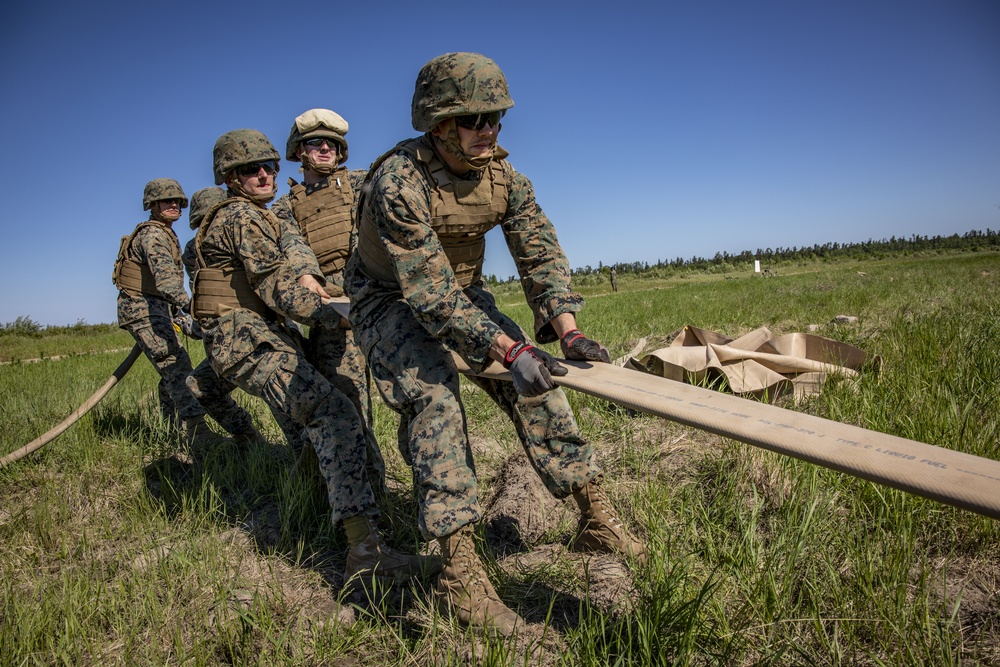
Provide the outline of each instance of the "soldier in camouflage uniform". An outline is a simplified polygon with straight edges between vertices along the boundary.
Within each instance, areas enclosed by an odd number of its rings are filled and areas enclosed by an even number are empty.
[[[158,178],[147,183],[144,189],[143,208],[150,211],[150,218],[137,226],[130,236],[123,237],[113,272],[113,281],[120,290],[117,303],[119,326],[132,335],[161,376],[158,393],[161,414],[167,422],[178,427],[181,433],[191,444],[202,445],[214,440],[214,436],[204,420],[204,410],[185,384],[185,379],[192,369],[189,356],[181,344],[173,325],[173,316],[189,309],[190,299],[184,288],[179,241],[172,226],[189,202],[180,185],[174,179]]]
[[[386,547],[372,519],[379,513],[365,471],[366,443],[359,415],[350,400],[336,389],[307,361],[299,345],[283,324],[286,317],[308,325],[338,326],[341,316],[322,287],[325,281],[313,255],[296,227],[274,216],[265,206],[273,199],[280,156],[265,136],[256,130],[234,130],[219,137],[213,151],[216,184],[226,184],[228,198],[208,211],[196,236],[198,269],[193,310],[203,329],[206,352],[217,374],[300,423],[304,436],[317,455],[326,481],[334,525],[342,522],[350,544],[345,579],[415,574],[432,565]]]
[[[354,198],[367,170],[347,170],[348,146],[345,136],[349,125],[339,114],[327,109],[311,109],[297,117],[293,123],[286,144],[286,160],[302,163],[303,183],[289,179],[291,191],[277,200],[270,209],[275,215],[294,224],[299,228],[316,257],[326,281],[325,290],[332,296],[343,296],[343,270],[354,243]],[[343,320],[342,325],[333,328],[321,326],[310,327],[307,355],[311,363],[342,393],[350,399],[361,417],[368,448],[369,477],[373,487],[380,492],[384,490],[385,467],[382,455],[371,427],[371,413],[367,366],[347,321]]]
[[[236,386],[220,378],[212,368],[207,357],[187,376],[186,385],[198,401],[204,406],[215,421],[234,437],[239,444],[248,445],[255,441],[262,442],[267,441],[254,427],[251,415],[234,401],[230,394]],[[206,213],[215,205],[226,199],[226,192],[217,187],[199,189],[192,195],[189,213],[190,229],[198,229]],[[182,261],[189,277],[193,291],[194,276],[197,268],[197,258],[193,237],[185,246],[182,256]],[[203,335],[196,323],[190,324],[182,323],[189,336],[200,339]]]
[[[569,267],[551,224],[536,202],[531,182],[505,160],[508,153],[496,144],[503,113],[513,105],[504,75],[492,60],[473,53],[452,53],[430,60],[418,74],[412,107],[413,127],[425,135],[402,142],[372,165],[358,208],[358,247],[347,265],[345,289],[352,302],[351,321],[382,397],[408,423],[409,441],[404,456],[414,468],[421,532],[439,539],[445,560],[435,593],[441,607],[454,613],[459,622],[509,635],[524,621],[498,598],[473,547],[473,527],[481,518],[474,464],[467,433],[454,352],[475,371],[497,361],[510,370],[513,383],[470,378],[507,412],[536,471],[555,497],[573,496],[582,511],[574,546],[577,550],[619,552],[642,562],[646,551],[615,516],[598,484],[602,476],[591,446],[582,439],[565,396],[551,378],[568,372],[554,357],[532,345],[526,333],[500,311],[482,281],[485,233],[500,225],[518,268],[526,298],[534,313],[536,337],[541,344],[559,340],[566,358],[609,362],[608,350],[579,332],[574,315],[582,309],[582,297],[571,290]]]

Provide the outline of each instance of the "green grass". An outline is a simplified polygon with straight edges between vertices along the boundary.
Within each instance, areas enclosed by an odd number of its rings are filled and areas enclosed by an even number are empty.
[[[620,608],[586,592],[603,581],[595,571],[589,584],[569,554],[519,569],[486,548],[493,579],[504,598],[533,624],[519,641],[486,641],[432,612],[418,583],[375,600],[345,598],[339,590],[345,540],[286,478],[294,460],[261,402],[237,393],[273,442],[240,453],[224,446],[195,466],[158,418],[155,371],[143,359],[96,410],[47,447],[0,472],[0,665],[69,664],[245,664],[856,665],[1000,665],[1000,524],[988,518],[653,418],[635,415],[593,397],[568,394],[584,434],[596,444],[609,492],[626,523],[651,545],[651,563],[632,577]],[[667,345],[673,333],[688,324],[736,336],[764,325],[780,335],[820,324],[819,334],[847,342],[883,359],[880,372],[869,369],[855,382],[830,382],[823,393],[794,409],[994,459],[1000,459],[1000,257],[990,252],[863,262],[820,262],[781,267],[777,279],[734,273],[646,281],[621,278],[617,295],[598,284],[586,287],[580,327],[620,357],[646,336],[649,349]],[[1,456],[50,428],[99,386],[125,354],[119,352],[0,367]],[[409,471],[395,449],[397,418],[375,398],[375,425],[392,481],[383,519],[395,547],[418,548]],[[497,490],[497,467],[520,447],[512,427],[482,392],[463,391],[472,439],[486,448],[477,458],[484,498]],[[532,320],[521,295],[504,286],[498,295],[504,310],[527,328]],[[336,599],[357,604],[359,621],[351,627],[324,624]],[[74,351],[128,348],[132,339],[96,336]],[[28,351],[11,335],[0,339],[0,358],[27,358]],[[859,317],[855,325],[828,324],[839,313]],[[554,542],[566,539],[568,527],[547,536]],[[68,351],[47,346],[48,357]],[[191,346],[196,364],[204,352]]]

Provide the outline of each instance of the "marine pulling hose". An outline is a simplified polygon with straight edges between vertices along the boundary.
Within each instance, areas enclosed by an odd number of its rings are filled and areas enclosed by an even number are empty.
[[[0,459],[0,469],[35,451],[57,437],[71,426],[101,401],[113,387],[130,369],[134,363],[142,353],[140,346],[135,344],[129,354],[121,363],[100,389],[99,389],[59,424],[23,447]]]
[[[569,374],[552,379],[559,385],[627,407],[732,439],[981,514],[1000,520],[1000,462],[842,423],[608,364],[560,360]],[[510,374],[494,362],[478,376],[510,381]],[[456,365],[464,374],[474,374],[464,362],[456,356]]]

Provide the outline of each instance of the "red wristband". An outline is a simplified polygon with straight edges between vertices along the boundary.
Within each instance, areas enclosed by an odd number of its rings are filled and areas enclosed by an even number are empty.
[[[507,351],[502,362],[503,366],[507,369],[509,369],[517,357],[521,354],[533,348],[533,346],[528,343],[520,340],[510,347]]]
[[[577,329],[572,330],[565,333],[561,340],[562,344],[567,348],[571,347],[572,342],[578,338],[582,338],[585,336]]]

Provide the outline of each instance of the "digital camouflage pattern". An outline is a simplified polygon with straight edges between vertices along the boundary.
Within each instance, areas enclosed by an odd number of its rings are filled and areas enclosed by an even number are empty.
[[[397,281],[376,281],[367,276],[359,252],[352,255],[345,272],[345,291],[352,301],[351,319],[355,336],[367,356],[371,373],[385,402],[401,415],[401,424],[408,424],[403,455],[413,466],[420,505],[420,527],[426,536],[441,537],[480,519],[476,478],[459,391],[458,375],[449,351],[455,351],[475,370],[489,364],[488,349],[503,331],[517,340],[527,340],[527,335],[497,309],[492,296],[480,282],[462,290],[430,222],[430,202],[434,188],[411,156],[396,151],[371,173],[358,214],[376,226],[381,244],[391,259]],[[580,311],[583,297],[571,290],[569,267],[550,222],[537,204],[531,182],[501,159],[509,190],[508,207],[500,225],[519,272],[525,295],[534,315],[536,336],[543,343],[558,339],[549,320],[562,313]],[[527,454],[549,490],[559,498],[580,489],[600,474],[591,446],[581,438],[571,410],[561,389],[534,398],[518,397],[509,383],[476,381],[511,416]],[[473,172],[469,176],[478,179],[484,172]]]
[[[184,288],[183,268],[175,260],[175,255],[180,253],[179,240],[169,225],[152,220],[142,224],[142,228],[136,233],[127,251],[127,258],[141,264],[147,264],[155,280],[157,290],[162,294],[163,298],[142,295],[131,296],[123,291],[119,291],[118,304],[118,314],[119,326],[123,328],[132,323],[149,320],[150,314],[150,304],[154,302],[164,302],[179,310],[186,310],[191,300]]]
[[[474,369],[481,369],[487,361],[490,345],[500,334],[500,327],[471,302],[458,283],[440,241],[429,223],[431,188],[415,159],[399,151],[385,160],[370,176],[371,195],[365,194],[359,208],[360,224],[374,223],[384,248],[395,266],[399,281],[381,282],[368,278],[358,252],[353,254],[345,272],[345,291],[352,301],[352,320],[363,324],[376,321],[380,313],[401,297],[409,304],[414,316],[428,331],[461,356]],[[532,183],[505,161],[500,162],[509,183],[508,209],[500,225],[519,272],[526,299],[534,314],[535,337],[542,343],[554,342],[557,338],[549,320],[562,313],[581,311],[583,298],[571,290],[569,265],[558,243],[554,227],[536,202]],[[482,173],[472,172],[474,178]]]
[[[420,132],[429,132],[440,120],[459,115],[487,113],[512,108],[514,103],[510,96],[506,79],[503,73],[493,60],[477,53],[460,52],[441,55],[428,62],[420,71],[417,78],[411,108],[411,118],[414,129]]]
[[[302,427],[303,437],[316,451],[326,483],[335,523],[348,516],[378,513],[365,470],[367,445],[359,415],[353,404],[308,362],[299,344],[283,326],[250,310],[238,308],[217,318],[201,320],[206,350],[213,369],[224,379],[263,399],[270,407],[290,417]],[[301,275],[319,275],[314,256],[307,262],[301,247],[312,257],[296,227],[243,198],[227,204],[203,222],[200,251],[206,267],[219,268],[242,265],[255,292],[272,310],[303,324],[334,326],[341,320],[335,310],[296,282]]]
[[[384,463],[380,448],[371,427],[370,393],[367,364],[351,330],[340,327],[329,327],[317,326],[311,328],[306,350],[309,361],[340,391],[352,402],[361,417],[363,428],[368,446],[368,472],[373,485],[377,488],[383,487],[385,474]],[[272,205],[271,210],[277,217],[299,227],[295,218],[290,195],[286,193]],[[336,295],[343,293],[343,271],[339,271],[325,275],[329,293]],[[357,194],[366,174],[367,170],[349,170],[347,174],[351,186]],[[307,198],[329,186],[330,176],[320,183],[304,185]],[[351,234],[351,248],[356,244],[356,233]]]
[[[319,296],[298,285],[297,279],[308,274],[323,279],[315,257],[296,226],[230,191],[229,196],[234,198],[203,223],[208,228],[201,231],[201,256],[208,267],[221,268],[242,265],[251,286],[268,306],[283,316],[300,323],[310,325],[324,324],[335,326],[340,322],[340,316],[332,306],[323,304]]]
[[[408,432],[400,436],[400,453],[413,470],[419,509],[418,525],[425,538],[442,537],[481,519],[475,468],[460,395],[459,374],[446,347],[414,318],[408,303],[397,298],[373,326],[366,327],[359,339],[371,364],[372,375],[386,404],[401,415],[401,424],[408,424]],[[511,417],[528,458],[550,492],[561,498],[581,489],[600,474],[591,446],[581,436],[565,395],[560,388],[533,398],[518,396],[509,382],[470,377]],[[513,339],[527,338],[515,323],[498,310],[490,293],[474,286],[466,290],[466,296]]]
[[[252,416],[232,399],[231,393],[236,387],[233,383],[220,378],[211,366],[210,359],[206,358],[189,374],[186,383],[190,391],[213,419],[224,429],[231,434],[236,435],[249,432],[253,425]],[[227,198],[224,190],[215,187],[198,190],[191,199],[192,228],[198,227],[204,214],[213,206]],[[192,290],[198,262],[194,237],[187,242],[182,257]],[[283,430],[291,420],[285,416],[276,414],[272,411]],[[300,445],[296,430],[286,434],[286,439],[291,445],[293,438]],[[196,225],[194,215],[198,207],[202,208]]]
[[[254,427],[251,415],[232,398],[231,393],[236,387],[231,383],[220,378],[211,367],[209,359],[205,358],[186,378],[186,385],[192,394],[210,415],[224,430],[233,435],[247,433]]]
[[[175,424],[180,420],[204,415],[204,410],[186,386],[185,379],[192,369],[190,358],[180,342],[173,324],[172,310],[181,311],[189,305],[190,299],[184,288],[182,268],[174,262],[175,253],[179,251],[179,241],[169,225],[155,221],[143,226],[135,235],[127,251],[130,259],[148,265],[159,290],[164,298],[145,295],[132,296],[123,291],[119,291],[117,310],[119,325],[133,336],[161,377],[158,387],[158,395],[161,414],[166,421]]]
[[[210,187],[198,190],[191,196],[191,204],[189,212],[189,223],[191,229],[197,229],[205,216],[211,208],[225,200],[226,196],[226,191],[218,187]]]
[[[213,169],[216,186],[224,184],[226,176],[231,170],[240,165],[269,160],[274,160],[277,164],[280,160],[280,156],[267,137],[257,130],[251,129],[239,129],[225,133],[216,141],[213,151]]]
[[[161,377],[157,389],[161,415],[165,421],[176,426],[180,421],[200,416],[206,412],[189,390],[185,381],[192,368],[189,355],[180,342],[173,324],[168,304],[160,299],[150,299],[147,318],[122,327],[130,333]]]
[[[144,188],[143,201],[143,210],[149,210],[153,202],[170,199],[182,199],[181,208],[188,207],[188,199],[180,185],[176,180],[168,178],[158,178],[148,182]]]

